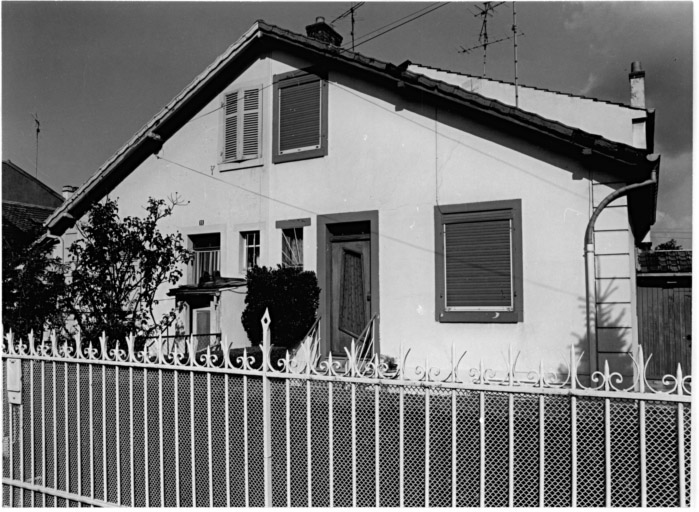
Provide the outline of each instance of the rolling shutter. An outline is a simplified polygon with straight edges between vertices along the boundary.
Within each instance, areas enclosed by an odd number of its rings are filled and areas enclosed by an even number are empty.
[[[230,162],[258,158],[260,154],[261,142],[261,102],[260,87],[238,90],[226,95],[224,101],[224,138],[223,161]]]
[[[512,310],[514,303],[513,292],[511,218],[495,218],[487,212],[471,214],[459,214],[447,217],[444,226],[446,308],[457,310]]]
[[[279,150],[280,154],[295,152],[304,150],[317,149],[321,147],[321,82],[319,78],[308,81],[298,82],[279,88]]]

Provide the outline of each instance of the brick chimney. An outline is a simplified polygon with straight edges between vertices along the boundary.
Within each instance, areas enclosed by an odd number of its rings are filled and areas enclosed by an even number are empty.
[[[342,36],[329,25],[325,21],[324,17],[317,17],[315,23],[310,25],[306,26],[306,32],[308,37],[316,40],[336,46],[340,46],[343,40]]]
[[[75,191],[77,190],[77,186],[68,185],[64,185],[62,188],[62,193],[64,200],[64,201],[70,198]]]
[[[642,69],[641,62],[637,61],[631,62],[631,72],[629,73],[630,91],[630,104],[632,107],[645,108],[645,71]]]

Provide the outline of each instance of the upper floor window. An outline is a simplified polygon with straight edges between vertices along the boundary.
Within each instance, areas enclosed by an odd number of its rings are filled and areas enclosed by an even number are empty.
[[[511,200],[457,205],[435,206],[436,300],[437,321],[445,322],[523,322],[522,285],[521,200]]]
[[[192,276],[192,283],[197,284],[201,281],[206,281],[214,278],[215,274],[220,271],[220,233],[214,233],[212,234],[190,235],[194,256],[193,264],[194,268]]]
[[[327,155],[327,82],[318,76],[301,70],[274,76],[274,112],[273,161],[276,163],[318,157]]]
[[[244,88],[225,93],[222,101],[223,119],[223,135],[221,155],[223,163],[229,163],[244,162],[261,158],[262,136],[262,96],[260,86]]]
[[[248,231],[244,232],[241,232],[241,268],[247,270],[258,265],[258,261],[260,256],[260,231]]]

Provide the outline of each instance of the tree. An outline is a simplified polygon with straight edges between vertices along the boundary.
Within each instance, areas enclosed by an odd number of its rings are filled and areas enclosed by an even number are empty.
[[[292,348],[299,343],[314,323],[319,302],[320,291],[315,273],[298,268],[277,266],[279,268],[254,267],[247,271],[247,294],[245,298],[246,307],[242,315],[242,324],[253,346],[262,343],[262,331],[261,320],[266,309],[269,309],[271,320],[272,343],[277,347]]]
[[[175,320],[177,312],[175,307],[157,319],[154,310],[158,303],[155,297],[157,289],[165,283],[176,284],[183,274],[183,267],[192,260],[192,254],[185,247],[180,233],[163,235],[158,228],[159,221],[172,214],[173,208],[181,203],[176,197],[167,201],[149,198],[145,218],[131,217],[120,218],[116,201],[108,199],[102,204],[95,204],[88,213],[87,221],[78,225],[82,237],[69,247],[73,268],[65,302],[67,309],[73,316],[83,338],[94,344],[103,331],[107,335],[109,348],[117,347],[117,339],[122,346],[127,336],[133,333],[141,339],[159,334]]]
[[[62,300],[65,290],[64,269],[60,258],[50,256],[54,243],[34,243],[42,232],[39,225],[27,236],[11,236],[12,230],[6,229],[3,237],[2,258],[3,297],[2,304],[2,320],[6,331],[12,330],[15,334],[23,339],[33,330],[39,340],[44,329],[56,329],[64,326],[65,318],[62,308]]]
[[[668,241],[660,244],[656,246],[654,250],[681,250],[682,246],[678,244],[676,240],[673,238]]]

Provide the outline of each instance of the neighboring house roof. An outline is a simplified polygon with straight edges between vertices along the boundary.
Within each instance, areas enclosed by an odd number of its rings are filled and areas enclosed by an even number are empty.
[[[86,212],[90,205],[110,191],[147,158],[159,151],[163,143],[219,94],[227,84],[264,50],[282,45],[289,51],[299,52],[324,65],[342,66],[387,86],[401,87],[406,91],[418,92],[424,98],[447,101],[452,105],[503,123],[505,129],[515,130],[523,136],[547,138],[547,147],[555,146],[574,155],[584,154],[614,161],[621,172],[632,170],[636,173],[628,176],[626,181],[640,181],[646,178],[652,166],[657,165],[647,160],[648,152],[589,133],[517,108],[450,84],[407,70],[409,62],[397,66],[337,47],[258,21],[122,147],[47,220],[46,224],[51,233],[60,234]],[[650,207],[654,216],[655,203]],[[647,172],[639,173],[639,167]]]
[[[2,161],[2,200],[41,206],[50,207],[54,209],[58,206],[63,203],[64,199],[62,195],[55,191],[35,177],[31,175],[9,160]]]
[[[9,223],[21,230],[26,232],[41,226],[43,223],[56,208],[10,201],[2,201],[2,213],[3,223]]]
[[[686,250],[670,250],[668,251],[648,251],[640,252],[638,256],[638,266],[637,270],[638,274],[682,273],[692,273],[692,251]]]

